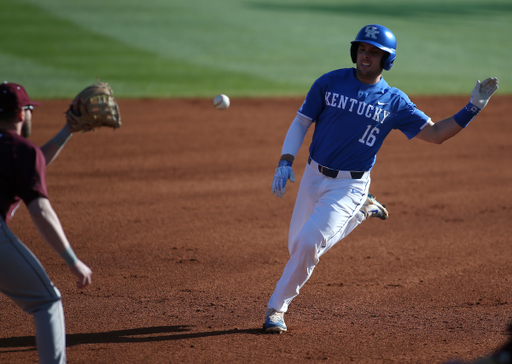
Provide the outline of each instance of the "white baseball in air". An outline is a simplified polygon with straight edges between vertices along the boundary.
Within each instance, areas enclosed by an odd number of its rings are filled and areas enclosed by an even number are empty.
[[[214,97],[213,103],[216,108],[220,110],[227,109],[230,105],[230,101],[229,97],[223,94],[220,94]]]

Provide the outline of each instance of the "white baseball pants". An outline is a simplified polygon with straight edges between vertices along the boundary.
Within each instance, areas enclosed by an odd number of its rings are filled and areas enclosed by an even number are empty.
[[[326,177],[318,171],[318,165],[313,161],[306,166],[300,185],[289,228],[288,245],[290,258],[285,267],[283,273],[267,306],[281,312],[286,312],[290,303],[310,277],[321,256],[348,234],[366,218],[360,210],[367,197],[371,180],[369,171],[365,173],[361,179],[355,179],[339,177],[335,178]]]

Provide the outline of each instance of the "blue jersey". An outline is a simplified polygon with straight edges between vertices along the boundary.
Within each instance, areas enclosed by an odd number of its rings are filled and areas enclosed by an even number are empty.
[[[362,84],[355,76],[353,67],[330,72],[317,79],[309,91],[303,104],[298,112],[316,123],[310,150],[310,154],[313,160],[322,165],[333,169],[353,171],[369,171],[374,165],[377,153],[386,137],[392,129],[399,129],[410,139],[417,135],[430,119],[412,103],[405,93],[396,88],[391,88],[383,78],[376,84]]]

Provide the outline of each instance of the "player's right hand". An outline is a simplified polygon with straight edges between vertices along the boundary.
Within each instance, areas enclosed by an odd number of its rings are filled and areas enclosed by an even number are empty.
[[[75,275],[78,279],[76,283],[77,283],[77,288],[80,289],[84,288],[90,284],[92,283],[92,272],[90,268],[81,261],[79,259],[77,263],[73,266],[70,266],[69,269],[73,275]]]
[[[290,180],[291,182],[295,182],[295,178],[293,170],[291,166],[287,165],[280,165],[276,170],[273,180],[272,187],[272,193],[281,198],[285,195],[286,189],[287,180]]]

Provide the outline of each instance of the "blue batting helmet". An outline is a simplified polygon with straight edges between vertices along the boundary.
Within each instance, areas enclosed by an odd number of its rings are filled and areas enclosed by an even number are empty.
[[[356,63],[358,46],[360,42],[368,43],[386,52],[381,61],[381,65],[384,70],[390,70],[396,57],[396,38],[392,32],[384,26],[376,24],[371,24],[362,28],[357,35],[355,40],[351,42],[351,57],[353,62]]]

